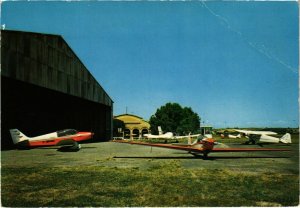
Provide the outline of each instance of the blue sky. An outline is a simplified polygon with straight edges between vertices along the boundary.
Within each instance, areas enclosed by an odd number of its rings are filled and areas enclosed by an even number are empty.
[[[210,124],[216,127],[298,127],[298,67],[299,63],[298,22],[298,6],[296,1],[288,2],[199,1],[179,2],[126,2],[118,1],[110,2],[92,1],[18,2],[8,1],[1,4],[1,25],[5,25],[5,29],[28,31],[61,35],[114,101],[114,115],[122,114],[126,112],[138,115],[147,120],[155,113],[157,108],[169,102],[176,102],[183,106],[191,107],[201,117],[205,124]]]

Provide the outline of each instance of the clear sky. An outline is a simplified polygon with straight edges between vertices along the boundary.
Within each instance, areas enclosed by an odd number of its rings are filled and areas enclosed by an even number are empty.
[[[92,1],[76,1],[18,2],[8,1],[1,4],[1,25],[5,25],[5,29],[18,30],[61,35],[114,101],[114,115],[122,114],[126,112],[140,116],[147,120],[155,113],[157,108],[169,102],[176,102],[183,106],[190,107],[202,118],[202,122],[218,127],[298,127],[299,115],[298,107],[299,49],[298,35],[299,27],[297,2],[253,2],[207,1],[169,2],[153,1],[149,2],[119,1],[110,2]]]

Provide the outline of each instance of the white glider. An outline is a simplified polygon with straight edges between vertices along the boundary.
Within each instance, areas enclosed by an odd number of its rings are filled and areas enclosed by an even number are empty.
[[[253,143],[251,144],[260,143],[281,143],[288,144],[292,143],[291,139],[291,135],[288,133],[285,134],[280,138],[269,135],[277,135],[277,133],[276,132],[268,131],[258,131],[244,130],[234,129],[235,131],[241,133],[237,136],[229,135],[229,138],[241,138],[242,135],[245,135],[250,140],[246,143]]]

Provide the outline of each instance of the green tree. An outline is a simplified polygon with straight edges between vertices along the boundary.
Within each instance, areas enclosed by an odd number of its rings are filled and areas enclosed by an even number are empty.
[[[166,105],[162,106],[158,109],[157,110],[155,114],[151,116],[149,122],[151,126],[151,131],[154,135],[158,133],[157,126],[161,126],[163,131],[166,132],[171,132],[176,133],[181,135],[183,134],[187,134],[190,132],[195,133],[199,132],[200,122],[200,118],[197,113],[193,112],[193,111],[190,107],[186,107],[182,108],[178,103],[167,103]]]

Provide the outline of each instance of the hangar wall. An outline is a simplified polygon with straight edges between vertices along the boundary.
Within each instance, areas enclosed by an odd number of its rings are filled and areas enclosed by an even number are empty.
[[[112,120],[113,102],[108,95],[64,40],[61,36],[27,32],[2,30],[1,33],[1,120],[1,129],[2,147],[12,146],[11,140],[8,129],[13,128],[17,128],[28,136],[35,136],[40,134],[47,133],[66,128],[72,128],[82,131],[93,131],[95,134],[94,141],[103,141],[112,138]]]

